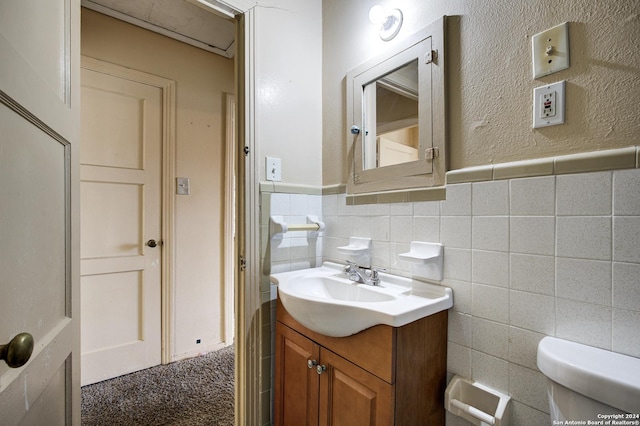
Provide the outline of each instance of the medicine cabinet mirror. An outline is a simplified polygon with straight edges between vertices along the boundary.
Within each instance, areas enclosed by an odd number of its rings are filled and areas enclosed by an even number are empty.
[[[443,185],[447,168],[445,146],[445,63],[444,38],[445,16],[426,28],[398,43],[393,49],[366,62],[347,73],[347,114],[348,140],[353,158],[346,192],[353,194],[437,186]]]

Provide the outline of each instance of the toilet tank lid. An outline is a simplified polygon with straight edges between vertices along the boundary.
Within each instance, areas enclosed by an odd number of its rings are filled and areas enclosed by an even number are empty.
[[[581,344],[547,336],[540,341],[538,346],[537,359],[538,368],[550,379],[574,391],[611,406],[630,413],[640,413],[640,358],[633,357]]]

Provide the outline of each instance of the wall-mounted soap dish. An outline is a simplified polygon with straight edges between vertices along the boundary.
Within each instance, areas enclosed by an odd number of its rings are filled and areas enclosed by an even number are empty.
[[[347,260],[354,262],[359,266],[368,268],[371,267],[371,247],[372,245],[371,238],[353,237],[349,237],[349,244],[346,246],[337,247],[338,253],[347,256]]]
[[[399,254],[399,258],[403,260],[411,263],[413,274],[418,277],[438,281],[442,281],[443,277],[443,268],[444,248],[442,244],[416,241],[412,241],[410,245],[410,252]]]

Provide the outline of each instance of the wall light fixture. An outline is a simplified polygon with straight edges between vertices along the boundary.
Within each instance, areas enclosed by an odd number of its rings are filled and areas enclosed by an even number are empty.
[[[387,41],[391,40],[397,35],[402,25],[403,15],[400,9],[393,9],[389,11],[385,10],[383,6],[379,5],[374,5],[369,12],[369,20],[374,24],[380,27],[379,35],[382,40]]]

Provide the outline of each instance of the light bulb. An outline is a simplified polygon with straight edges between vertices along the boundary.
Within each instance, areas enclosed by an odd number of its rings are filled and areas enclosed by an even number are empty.
[[[370,9],[369,14],[369,19],[371,23],[378,25],[382,25],[386,19],[386,15],[383,6],[379,5],[375,5]]]

